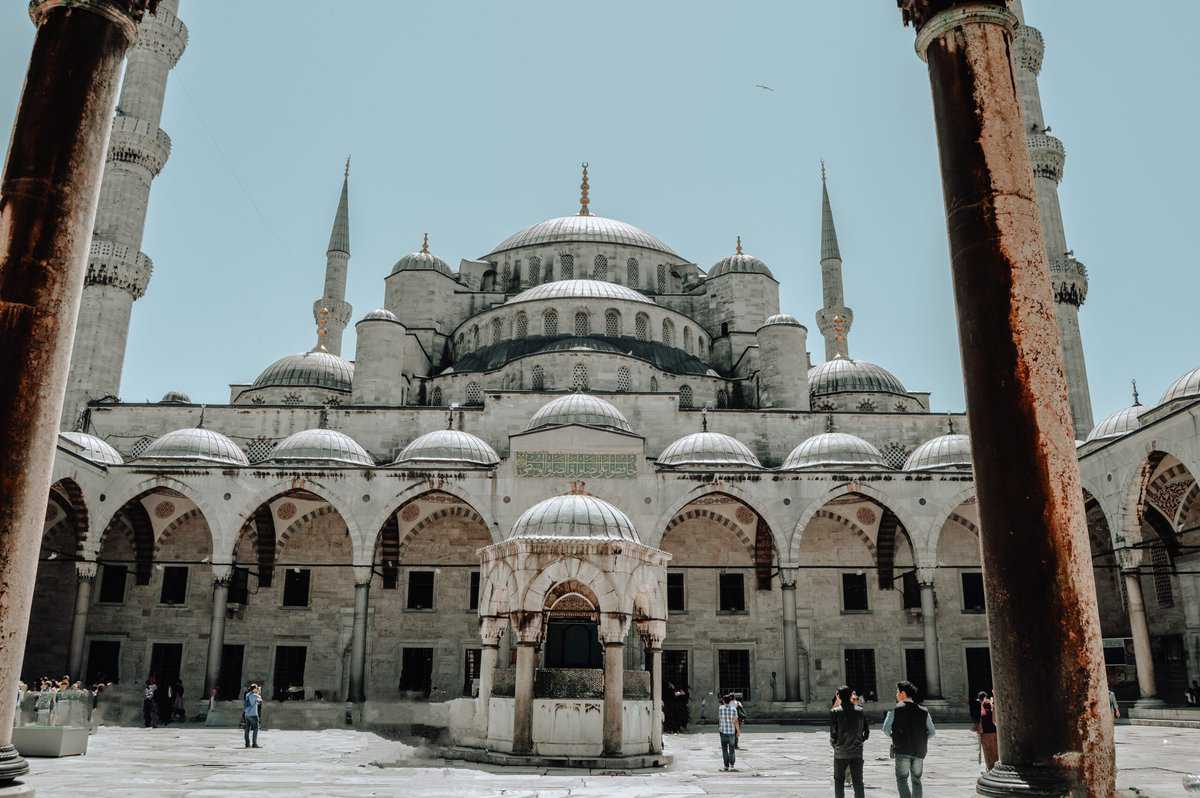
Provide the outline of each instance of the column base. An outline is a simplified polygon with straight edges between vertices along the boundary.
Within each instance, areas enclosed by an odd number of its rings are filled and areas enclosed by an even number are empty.
[[[1137,709],[1161,709],[1168,706],[1166,702],[1160,698],[1156,697],[1151,697],[1147,698],[1140,698],[1134,703],[1133,707]]]
[[[977,782],[977,795],[1001,798],[1012,796],[1024,796],[1032,798],[1067,798],[1075,794],[1073,790],[1082,786],[1071,774],[1059,768],[1032,765],[1019,767],[998,763],[993,769],[979,778]]]
[[[12,743],[0,746],[0,788],[8,787],[13,780],[29,773],[29,767],[27,762],[19,753]]]

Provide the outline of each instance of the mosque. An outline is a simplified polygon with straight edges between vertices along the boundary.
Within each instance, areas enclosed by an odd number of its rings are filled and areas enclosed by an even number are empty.
[[[843,682],[883,705],[900,678],[954,708],[992,684],[967,414],[930,412],[930,398],[885,368],[852,356],[852,325],[829,184],[822,175],[818,264],[824,303],[814,315],[824,348],[814,363],[805,324],[781,310],[776,273],[738,241],[730,254],[703,266],[639,226],[592,214],[586,164],[577,209],[519,230],[479,257],[445,261],[428,238],[384,275],[381,307],[356,316],[344,298],[351,252],[349,166],[334,216],[312,339],[231,388],[227,403],[202,405],[175,389],[153,404],[117,399],[131,307],[146,291],[153,264],[140,248],[150,186],[171,152],[159,123],[168,75],[187,43],[176,0],[164,0],[129,56],[103,183],[51,491],[24,670],[26,678],[66,671],[93,680],[181,679],[190,698],[232,699],[249,679],[261,681],[266,697],[328,708],[339,725],[343,703],[438,702],[476,695],[537,703],[564,688],[555,671],[603,672],[607,690],[688,690],[694,717],[713,710],[712,694],[739,693],[751,716],[820,711]],[[1200,676],[1200,582],[1194,545],[1200,516],[1200,368],[1179,378],[1153,407],[1135,403],[1093,425],[1077,312],[1087,297],[1087,271],[1068,249],[1057,197],[1066,150],[1045,126],[1037,86],[1044,42],[1021,18],[1014,54],[1070,387],[1110,682],[1123,699],[1181,701],[1185,683]],[[340,355],[352,320],[356,360]]]

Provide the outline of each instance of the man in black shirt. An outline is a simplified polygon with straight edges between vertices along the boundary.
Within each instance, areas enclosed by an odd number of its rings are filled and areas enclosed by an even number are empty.
[[[927,753],[928,739],[935,735],[934,726],[928,711],[914,701],[918,690],[908,681],[897,682],[896,707],[888,711],[883,724],[883,731],[892,738],[898,791],[900,798],[922,798],[923,793],[922,786],[923,761]]]
[[[848,686],[843,685],[838,690],[830,721],[831,744],[834,750],[834,788],[835,798],[844,798],[845,772],[849,769],[855,798],[864,798],[863,769],[863,743],[869,736],[869,728],[863,708],[855,701],[855,692]]]

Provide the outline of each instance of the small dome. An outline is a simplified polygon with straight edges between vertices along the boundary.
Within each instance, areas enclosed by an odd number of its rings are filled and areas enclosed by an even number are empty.
[[[795,316],[789,314],[779,313],[768,317],[761,326],[781,325],[805,327]]]
[[[191,399],[186,393],[173,390],[168,392],[160,399],[160,403],[167,404],[191,404]]]
[[[742,443],[729,435],[713,432],[698,432],[686,436],[677,440],[664,449],[657,459],[657,464],[661,466],[695,466],[744,467],[761,468],[761,464],[755,455]]]
[[[916,448],[905,461],[903,471],[916,471],[950,467],[963,468],[970,468],[972,464],[972,455],[969,436],[962,434],[945,434],[927,441]]]
[[[570,494],[550,498],[538,503],[524,512],[514,524],[508,536],[508,540],[521,539],[578,539],[623,540],[639,543],[640,539],[632,522],[626,514],[611,504],[593,496]]]
[[[1097,424],[1089,434],[1086,440],[1089,441],[1119,437],[1137,429],[1140,425],[1139,415],[1146,409],[1140,405],[1135,405],[1113,413]]]
[[[846,467],[879,467],[886,468],[887,464],[878,449],[868,442],[851,434],[836,432],[830,432],[812,436],[794,448],[781,467],[783,471],[815,468]]]
[[[373,466],[374,461],[362,446],[344,433],[328,429],[316,428],[293,433],[276,446],[268,459],[271,463],[290,462],[316,462],[342,465]]]
[[[1179,399],[1200,397],[1200,367],[1184,374],[1169,385],[1159,402],[1160,406]]]
[[[251,387],[257,389],[272,387],[311,387],[350,392],[353,378],[353,365],[342,358],[323,351],[313,351],[304,353],[286,356],[275,362],[260,374]]]
[[[424,465],[441,464],[464,466],[492,466],[499,463],[500,458],[489,444],[477,436],[459,430],[437,430],[420,436],[407,445],[401,452],[393,464],[419,467]]]
[[[415,270],[430,270],[439,272],[453,278],[454,276],[448,264],[440,258],[430,253],[428,235],[426,234],[420,251],[408,254],[402,257],[395,263],[391,272],[393,275],[402,271]]]
[[[884,368],[868,362],[838,357],[811,368],[808,373],[809,389],[812,395],[821,395],[848,392],[881,392],[903,394],[907,392],[901,381]]]
[[[589,214],[585,216],[578,215],[553,218],[531,226],[507,238],[491,250],[490,255],[525,247],[552,244],[586,242],[630,246],[653,250],[677,257],[671,249],[656,237],[625,222]]]
[[[731,273],[761,274],[774,279],[773,275],[767,265],[760,259],[751,255],[743,253],[740,236],[735,254],[723,258],[711,267],[707,273],[708,279]]]
[[[135,462],[147,461],[192,462],[239,466],[249,465],[246,455],[234,442],[222,434],[203,428],[185,428],[168,433],[155,440],[136,458]]]
[[[509,299],[505,304],[512,304],[530,301],[554,299],[591,299],[624,300],[649,304],[655,304],[651,299],[636,290],[614,283],[588,279],[570,279],[546,283],[527,289]]]
[[[105,465],[120,465],[124,463],[122,456],[109,444],[96,436],[79,432],[60,432],[59,436],[72,444],[80,449],[79,454],[92,462]]]
[[[394,322],[399,322],[398,318],[391,311],[384,308],[379,308],[369,312],[363,316],[360,322],[364,321],[383,320]]]
[[[624,415],[611,403],[598,397],[580,393],[574,393],[559,397],[547,403],[536,412],[531,419],[527,429],[531,430],[556,425],[575,424],[616,429],[628,432],[633,430]]]

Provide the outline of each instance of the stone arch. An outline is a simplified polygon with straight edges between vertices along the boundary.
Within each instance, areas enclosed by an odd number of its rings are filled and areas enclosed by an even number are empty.
[[[105,535],[115,518],[129,505],[147,495],[158,493],[188,499],[201,511],[209,527],[210,535],[217,536],[220,532],[220,520],[223,516],[212,503],[208,501],[204,493],[185,482],[165,475],[157,476],[131,484],[109,497],[106,506],[113,509],[107,511],[99,509],[92,514],[91,520],[94,524],[85,547],[86,556],[90,558],[97,556],[103,545]],[[221,550],[216,540],[211,540],[213,552]]]
[[[920,565],[922,554],[912,542],[913,533],[921,528],[911,522],[907,513],[898,511],[891,498],[872,486],[860,483],[850,482],[833,489],[809,503],[801,514],[793,529],[788,547],[789,562],[799,563],[799,553],[805,530],[819,511],[831,502],[841,497],[856,494],[875,503],[881,508],[893,514],[900,525],[904,529],[913,551],[913,559]]]
[[[159,533],[156,543],[157,547],[162,547],[171,541],[175,533],[183,526],[192,520],[198,517],[203,519],[203,515],[199,508],[193,508],[178,516]]]
[[[322,481],[300,476],[284,476],[256,488],[237,505],[233,516],[236,532],[240,535],[246,523],[252,522],[262,506],[271,504],[277,499],[290,496],[311,501],[321,501],[333,507],[346,524],[353,539],[359,534],[352,510],[352,506],[347,498]],[[232,529],[227,531],[220,551],[232,553],[238,542]]]
[[[741,527],[722,515],[706,509],[699,507],[689,510],[685,510],[677,515],[664,529],[663,539],[674,528],[687,521],[699,519],[708,521],[725,529],[734,535],[737,540],[747,549],[748,554],[753,558],[755,549],[755,541],[750,538]]]
[[[515,573],[506,561],[498,559],[486,564],[482,570],[484,577],[479,611],[481,616],[502,616],[519,608],[514,602],[518,595],[518,587]]]
[[[291,523],[283,532],[278,534],[276,545],[276,557],[286,552],[287,544],[294,534],[311,522],[332,513],[337,513],[337,509],[330,505],[324,505],[310,511]],[[344,521],[344,517],[338,512],[339,517]]]
[[[660,568],[647,563],[642,563],[629,575],[627,592],[631,601],[630,613],[636,620],[666,620],[667,616],[666,598],[659,580]]]
[[[500,542],[505,538],[495,519],[485,506],[477,503],[474,497],[458,486],[444,483],[439,480],[424,480],[414,483],[392,496],[388,501],[382,503],[383,509],[375,516],[362,525],[363,530],[370,530],[369,534],[364,532],[360,540],[356,541],[355,563],[361,565],[372,564],[379,536],[389,517],[393,517],[407,505],[427,494],[442,493],[456,498],[469,507],[471,512],[488,531],[492,543]]]
[[[975,499],[976,489],[973,483],[960,490],[945,502],[939,505],[925,531],[923,538],[925,542],[925,548],[920,555],[924,564],[936,564],[940,533],[949,519],[964,504]]]
[[[741,488],[734,484],[728,483],[715,484],[709,483],[694,487],[666,508],[657,518],[654,524],[654,530],[664,530],[657,540],[660,544],[667,527],[678,514],[689,505],[707,497],[719,494],[727,496],[739,502],[765,521],[771,532],[773,546],[781,560],[787,549],[785,540],[779,531],[784,528],[784,524],[758,502],[753,499]]]
[[[865,530],[852,520],[838,513],[831,512],[823,508],[814,513],[813,520],[821,518],[831,520],[858,537],[865,546],[873,559],[878,557],[877,547]]]
[[[622,601],[608,575],[592,564],[577,557],[566,557],[552,562],[531,579],[522,592],[517,606],[526,611],[539,612],[543,610],[546,595],[554,585],[569,580],[576,580],[588,586],[595,594],[598,600],[598,609],[605,613],[622,611]]]
[[[85,547],[90,527],[89,511],[81,488],[77,482],[70,478],[63,478],[52,484],[50,492],[50,501],[55,502],[64,514],[64,521],[72,523],[75,542],[73,552],[61,552],[62,555],[72,555],[79,560],[85,557]],[[43,533],[52,531],[48,529]]]

